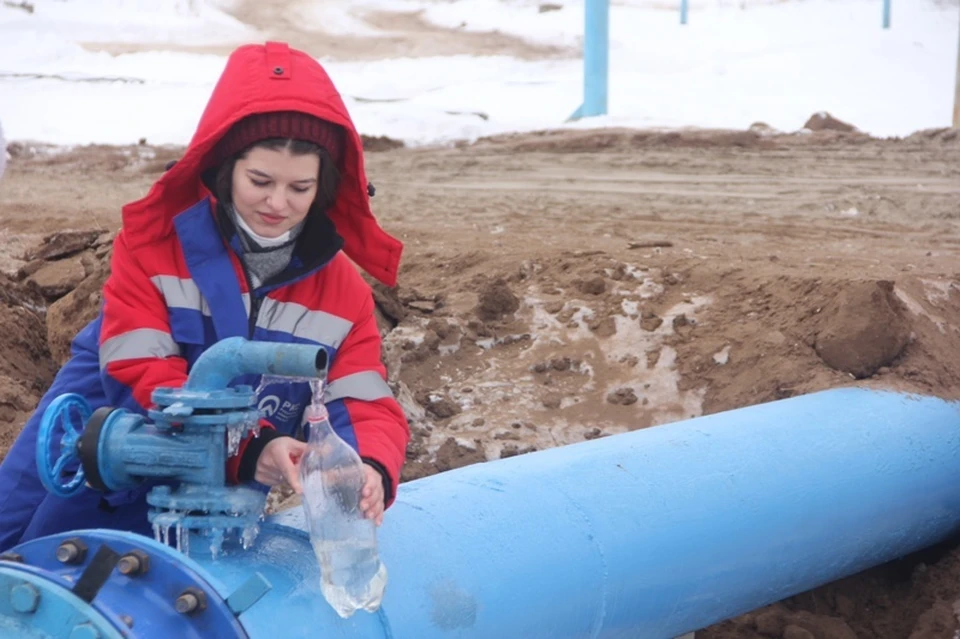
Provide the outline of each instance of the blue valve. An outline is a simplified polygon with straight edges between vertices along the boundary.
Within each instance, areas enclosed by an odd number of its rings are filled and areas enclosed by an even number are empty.
[[[37,440],[36,460],[40,479],[44,487],[51,493],[61,497],[70,497],[82,489],[85,479],[80,460],[78,446],[83,429],[92,413],[89,405],[84,397],[74,392],[58,396],[44,412],[40,425]],[[63,477],[68,467],[76,467],[76,473],[70,478]],[[59,450],[59,455],[54,462],[55,445]]]
[[[150,510],[146,516],[161,540],[167,540],[170,528],[176,527],[178,545],[196,533],[248,547],[256,533],[258,522],[263,512],[266,493],[257,486],[227,485],[227,462],[241,440],[257,429],[261,416],[255,391],[250,385],[230,385],[244,375],[271,375],[295,378],[324,379],[329,361],[326,349],[316,345],[252,342],[239,337],[225,339],[210,347],[196,361],[184,386],[154,388],[146,415],[121,407],[101,406],[94,412],[85,397],[74,393],[58,396],[43,413],[37,440],[36,461],[41,482],[48,492],[66,499],[86,488],[105,493],[143,488]]]

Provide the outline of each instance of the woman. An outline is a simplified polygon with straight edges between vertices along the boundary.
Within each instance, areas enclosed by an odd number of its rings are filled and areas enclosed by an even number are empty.
[[[70,357],[0,467],[0,551],[33,538],[73,529],[102,527],[149,533],[144,489],[105,494],[88,489],[67,500],[45,493],[34,462],[38,424],[49,401],[64,392],[82,393],[94,409],[105,404],[145,413],[154,388],[182,386],[197,357],[215,342],[233,336],[265,341],[321,344],[331,356],[326,401],[334,429],[361,454],[366,475],[361,509],[378,524],[395,495],[410,429],[386,382],[371,291],[350,260],[387,285],[395,285],[402,244],[381,229],[370,211],[360,139],[332,82],[316,60],[281,43],[241,47],[230,57],[183,158],[167,170],[145,198],[124,207],[100,316],[78,334]],[[295,438],[310,394],[306,383],[268,385],[258,398],[267,418],[260,436],[243,442],[239,454],[228,461],[227,476],[234,482],[252,479],[270,486],[286,481],[298,491],[297,463],[306,445]],[[238,379],[234,383],[257,384],[257,379]]]

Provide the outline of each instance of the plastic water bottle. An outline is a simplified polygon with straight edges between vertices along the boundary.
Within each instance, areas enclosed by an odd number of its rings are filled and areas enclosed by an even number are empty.
[[[372,612],[379,608],[387,581],[387,571],[379,558],[374,521],[365,518],[359,506],[364,479],[362,462],[356,452],[332,430],[326,409],[322,404],[314,403],[307,407],[306,416],[309,427],[308,447],[301,462],[300,477],[303,488],[303,501],[311,542],[321,568],[321,592],[341,618],[350,617],[356,610],[363,609]]]

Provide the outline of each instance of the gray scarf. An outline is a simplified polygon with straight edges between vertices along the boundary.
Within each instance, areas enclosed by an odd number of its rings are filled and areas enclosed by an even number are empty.
[[[249,233],[245,229],[234,207],[230,205],[229,213],[236,229],[244,252],[242,259],[251,277],[250,285],[252,289],[257,288],[284,270],[288,265],[292,256],[297,239],[304,225],[304,220],[290,230],[288,239],[282,244],[270,246],[265,246]]]

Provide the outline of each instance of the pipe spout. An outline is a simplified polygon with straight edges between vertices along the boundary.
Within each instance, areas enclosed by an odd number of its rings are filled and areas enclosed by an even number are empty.
[[[250,341],[238,336],[219,341],[200,356],[190,372],[185,388],[191,390],[217,390],[226,388],[234,378],[247,374],[263,374],[294,377],[325,378],[328,366],[328,355],[324,347],[301,344],[284,344]]]

